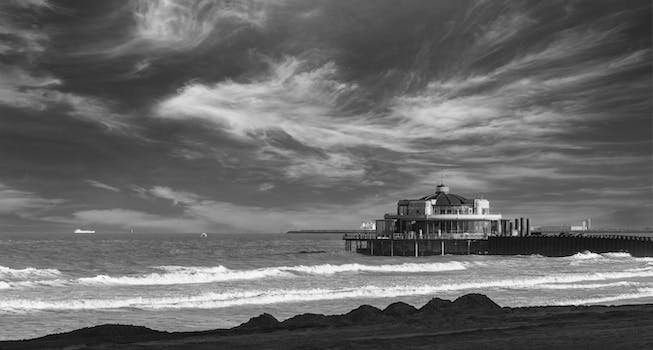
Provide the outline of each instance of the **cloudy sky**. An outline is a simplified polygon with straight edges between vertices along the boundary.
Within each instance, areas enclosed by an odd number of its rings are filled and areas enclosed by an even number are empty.
[[[80,226],[115,232],[261,232],[277,232],[295,228],[347,228],[394,210],[397,199],[418,197],[432,192],[442,176],[455,194],[490,199],[493,210],[508,217],[529,216],[535,224],[570,224],[591,216],[596,226],[653,227],[652,46],[650,1],[347,1],[264,0],[238,1],[91,1],[5,0],[0,7],[0,232],[68,232]]]

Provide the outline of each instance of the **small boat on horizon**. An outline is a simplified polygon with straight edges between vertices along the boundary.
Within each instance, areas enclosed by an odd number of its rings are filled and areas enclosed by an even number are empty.
[[[200,237],[204,238],[208,236],[207,233],[203,232],[200,234]]]
[[[75,232],[72,233],[79,234],[93,234],[97,231],[94,230],[80,229],[79,228],[73,231]]]

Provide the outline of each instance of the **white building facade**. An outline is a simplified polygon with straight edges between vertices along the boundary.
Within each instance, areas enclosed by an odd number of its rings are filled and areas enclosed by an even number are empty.
[[[417,238],[424,237],[462,238],[477,237],[484,237],[501,234],[501,215],[491,213],[489,200],[485,199],[470,199],[454,194],[450,194],[447,186],[441,184],[436,187],[436,192],[419,199],[398,200],[396,214],[386,214],[382,220],[377,220],[376,225],[377,236],[386,237],[399,235]]]

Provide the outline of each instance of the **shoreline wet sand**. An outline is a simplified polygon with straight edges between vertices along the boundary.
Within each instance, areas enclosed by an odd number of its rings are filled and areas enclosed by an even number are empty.
[[[452,301],[435,298],[419,308],[401,302],[393,303],[383,310],[365,304],[343,315],[301,314],[280,322],[272,315],[262,314],[234,328],[194,332],[162,332],[139,326],[119,325],[103,325],[27,340],[0,342],[0,349],[36,349],[81,348],[108,349],[121,348],[156,349],[212,349],[216,348],[235,349],[374,349],[378,348],[391,349],[520,349],[524,348],[535,349],[614,349],[653,348],[653,304],[609,306],[548,306],[515,308],[501,307],[482,294],[469,294]]]

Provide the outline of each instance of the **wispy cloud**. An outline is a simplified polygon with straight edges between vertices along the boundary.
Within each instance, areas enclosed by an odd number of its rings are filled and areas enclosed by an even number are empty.
[[[87,179],[85,182],[94,187],[106,190],[113,192],[121,192],[121,189],[96,180]]]
[[[365,134],[377,133],[390,134],[376,127],[364,124],[358,116],[352,115],[346,116],[342,106],[347,104],[348,100],[355,97],[357,86],[337,81],[337,69],[333,63],[328,63],[313,69],[302,61],[295,58],[286,58],[283,62],[272,63],[271,72],[250,82],[225,81],[212,85],[192,83],[158,105],[155,111],[156,115],[162,118],[177,120],[203,120],[209,122],[211,127],[227,134],[235,140],[260,147],[260,152],[253,154],[261,161],[282,161],[286,164],[285,172],[288,177],[319,176],[333,179],[351,175],[359,178],[364,171],[359,162],[349,154],[343,151],[343,147],[378,142],[378,135],[373,139],[368,139]]]
[[[0,65],[0,74],[8,78],[0,81],[0,105],[23,109],[42,111],[58,108],[62,108],[67,115],[78,119],[97,123],[112,131],[125,131],[129,129],[129,124],[126,117],[111,110],[105,101],[98,98],[60,91],[58,89],[63,83],[60,79],[47,75],[42,76],[33,75],[18,67]]]
[[[44,198],[33,192],[18,190],[0,183],[0,214],[12,214],[25,217],[29,217],[33,216],[39,212],[63,202],[64,200]]]
[[[209,41],[215,43],[224,41],[243,28],[261,28],[265,25],[269,8],[276,4],[260,0],[208,1],[191,2],[180,0],[132,0],[129,5],[130,13],[134,20],[134,25],[131,31],[131,35],[121,44],[89,52],[105,54],[110,56],[131,55],[138,53],[145,53],[157,55],[165,52],[192,50]]]
[[[101,98],[68,92],[62,90],[65,84],[62,79],[42,70],[35,66],[34,61],[43,55],[52,38],[43,29],[34,24],[34,18],[45,12],[59,11],[59,6],[52,5],[50,1],[31,0],[27,1],[5,1],[0,4],[0,56],[8,57],[0,66],[0,101],[0,105],[29,110],[43,111],[61,108],[68,116],[97,123],[112,131],[119,130],[123,131],[127,129],[126,117],[112,111],[108,103]]]
[[[275,185],[271,183],[263,183],[259,185],[258,190],[261,191],[269,191],[275,188]]]
[[[0,55],[5,54],[19,54],[31,56],[33,54],[37,54],[43,51],[49,39],[48,35],[34,26],[29,20],[29,15],[47,10],[51,10],[54,8],[48,0],[32,0],[20,1],[10,0],[0,3]],[[23,12],[22,16],[16,15],[16,10]]]

